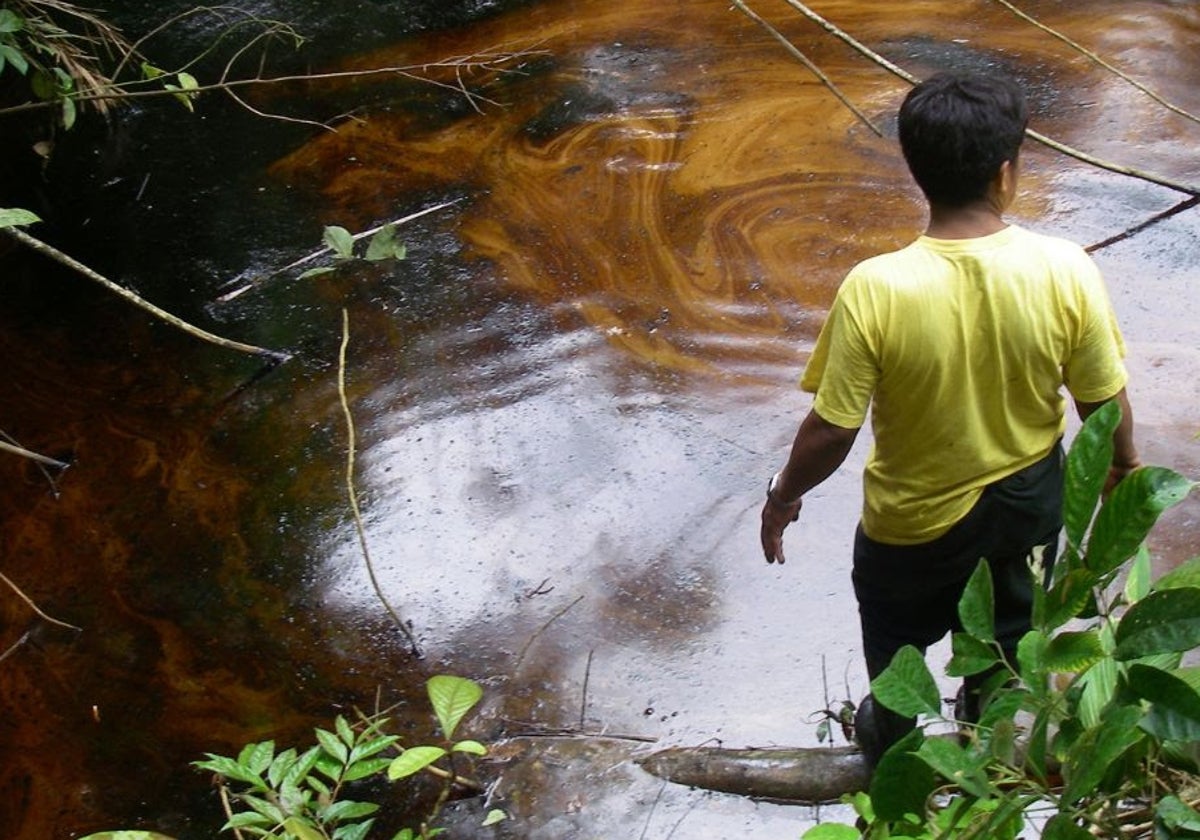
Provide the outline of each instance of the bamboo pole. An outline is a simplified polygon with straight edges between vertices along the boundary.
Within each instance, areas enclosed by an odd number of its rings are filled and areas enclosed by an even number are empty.
[[[842,92],[822,70],[780,32],[768,22],[754,12],[741,0],[733,0],[734,5],[773,36],[795,57],[809,69],[852,113],[878,136],[883,137],[883,131],[846,96]]]
[[[21,243],[96,282],[140,308],[194,337],[226,349],[269,358],[278,364],[292,358],[289,354],[239,342],[213,334],[182,320],[105,277],[87,266],[39,239],[15,227],[4,227],[4,231]]]
[[[1150,172],[1120,165],[1088,154],[1027,128],[1026,135],[1031,139],[1061,153],[1098,168],[1153,183],[1191,196],[1200,195],[1200,185],[1182,182]],[[799,0],[785,0],[789,5],[875,63],[913,85],[920,81],[913,75],[877,53],[811,9]]]
[[[1199,117],[1167,100],[1156,92],[1130,76],[1095,53],[1062,33],[1044,24],[1018,8],[1008,0],[994,0],[1017,16],[1068,45],[1095,63],[1113,73],[1171,111],[1195,122],[1200,123]]]

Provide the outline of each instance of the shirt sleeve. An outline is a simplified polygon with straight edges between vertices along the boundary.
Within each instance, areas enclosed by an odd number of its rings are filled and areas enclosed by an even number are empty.
[[[1072,396],[1083,402],[1099,402],[1114,397],[1126,384],[1128,376],[1123,360],[1127,350],[1110,299],[1099,271],[1090,258],[1085,256],[1085,265],[1079,272],[1080,329],[1077,343],[1064,368],[1065,381]]]
[[[879,378],[878,357],[868,329],[864,328],[863,313],[856,304],[858,285],[850,276],[840,288],[801,379],[801,389],[817,394],[813,407],[819,416],[830,423],[845,428],[859,428],[864,424],[868,409]]]

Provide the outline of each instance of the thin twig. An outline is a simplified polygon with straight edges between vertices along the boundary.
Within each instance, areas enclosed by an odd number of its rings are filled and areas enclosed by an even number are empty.
[[[879,137],[883,136],[882,130],[844,94],[826,74],[780,32],[768,22],[754,12],[741,0],[733,0],[734,5],[779,41],[783,46],[821,81],[834,95],[840,101],[861,121]]]
[[[26,630],[18,640],[0,655],[0,662],[2,662],[27,642],[32,634],[32,630]]]
[[[138,307],[194,337],[227,349],[259,356],[265,356],[280,362],[290,359],[290,354],[280,352],[239,342],[218,336],[188,323],[144,299],[48,244],[15,227],[5,227],[4,231],[26,246],[78,272],[89,279],[102,285]]]
[[[349,341],[349,319],[347,310],[342,309],[343,329],[338,361],[338,375],[337,382],[339,397],[347,429],[348,439],[345,478],[345,488],[352,512],[361,551],[372,586],[380,602],[409,642],[413,655],[420,660],[422,655],[416,639],[408,625],[403,621],[386,597],[378,581],[370,553],[355,487],[356,431],[345,388],[346,354]]]
[[[0,580],[14,591],[17,596],[23,600],[39,617],[52,624],[78,632],[82,632],[82,628],[54,618],[42,611],[33,600],[28,597],[23,591],[4,574],[0,572]]]
[[[588,689],[590,678],[591,669],[594,653],[594,648],[589,651],[586,665],[582,691],[582,696],[579,723],[580,730],[584,730],[586,712],[588,701]]]
[[[1026,134],[1029,138],[1061,153],[1096,167],[1159,185],[1189,195],[1200,195],[1200,185],[1184,183],[1149,172],[1128,167],[1098,158],[1054,140],[1031,129],[1027,129]],[[911,84],[917,84],[919,79],[874,51],[797,0],[786,0],[788,4],[872,61]]]
[[[284,266],[249,280],[242,285],[217,297],[216,301],[222,303],[230,301],[264,281],[270,278],[296,268],[331,252],[332,248],[326,246],[302,257]],[[353,235],[350,241],[355,242],[375,234],[389,226],[398,226],[458,203],[463,199],[459,198],[438,204],[385,223]],[[236,278],[225,285],[228,286],[237,281]]]
[[[1200,122],[1200,118],[1167,100],[1150,88],[1133,78],[1092,51],[1071,39],[1064,34],[1044,24],[1018,8],[1008,0],[995,0],[1000,4],[1019,17],[1066,44],[1082,54],[1095,63],[1113,73],[1171,111],[1195,122]]]
[[[228,821],[232,821],[234,816],[227,786],[223,781],[218,781],[218,787],[223,808]],[[239,829],[236,826],[232,828],[236,840],[245,840]]]
[[[1158,223],[1196,206],[1200,203],[1200,196],[1192,196],[1166,210],[1161,212],[1126,230],[1085,248],[1087,252],[1092,253],[1127,239]]]
[[[548,627],[576,605],[585,597],[581,595],[556,613],[535,632],[525,643],[518,656],[513,670],[514,674],[519,670],[530,647],[537,639]]]
[[[645,840],[648,831],[656,809],[665,791],[668,782],[664,779],[647,815],[639,840]]]

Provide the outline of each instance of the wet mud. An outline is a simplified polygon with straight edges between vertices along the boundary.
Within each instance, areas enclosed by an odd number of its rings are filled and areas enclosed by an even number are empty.
[[[296,358],[243,389],[258,365],[201,345],[40,263],[4,257],[9,300],[0,312],[8,394],[0,427],[26,446],[73,462],[52,484],[29,463],[0,455],[0,569],[46,612],[83,630],[49,627],[9,590],[0,591],[0,649],[32,636],[0,664],[0,825],[20,840],[137,826],[186,840],[213,837],[224,818],[209,782],[186,763],[264,737],[297,744],[340,711],[389,705],[405,735],[424,740],[434,731],[420,682],[432,672],[461,673],[485,685],[484,707],[465,726],[496,750],[481,766],[511,820],[482,830],[483,801],[456,804],[445,816],[455,837],[795,837],[820,813],[664,783],[632,761],[652,750],[678,746],[815,747],[819,711],[865,691],[847,568],[866,441],[812,498],[788,539],[789,564],[767,568],[757,550],[758,505],[808,403],[794,383],[840,279],[857,259],[912,239],[924,220],[892,136],[893,113],[907,86],[781,4],[752,3],[883,129],[878,137],[758,25],[719,0],[646,4],[565,0],[527,4],[344,59],[330,69],[429,62],[496,49],[528,51],[503,71],[466,73],[478,110],[455,91],[394,79],[273,92],[254,105],[359,108],[337,131],[225,135],[216,120],[196,123],[197,145],[213,143],[227,176],[147,147],[115,164],[112,206],[89,223],[131,238],[93,240],[89,253],[144,293],[231,337],[295,352]],[[1013,71],[1030,88],[1036,130],[1096,155],[1195,184],[1199,129],[993,3],[830,1],[812,7],[913,74],[962,65]],[[1194,208],[1097,252],[1130,346],[1131,387],[1144,459],[1200,476],[1200,218]],[[1200,12],[1193,3],[1057,3],[1022,6],[1196,113]],[[1184,199],[1172,190],[1096,169],[1030,143],[1014,222],[1095,244],[1136,226]],[[304,279],[270,272],[317,248],[323,223],[359,230],[448,200],[456,203],[401,229],[410,258]],[[350,319],[345,392],[357,425],[356,479],[374,571],[389,605],[411,626],[425,657],[416,661],[371,584],[344,492],[347,439],[336,380],[343,308]],[[1151,545],[1162,569],[1198,554],[1195,498],[1168,514]],[[165,252],[139,237],[168,228],[188,230]],[[258,280],[236,299],[220,299],[235,275]],[[402,819],[423,808],[397,793],[389,808]]]

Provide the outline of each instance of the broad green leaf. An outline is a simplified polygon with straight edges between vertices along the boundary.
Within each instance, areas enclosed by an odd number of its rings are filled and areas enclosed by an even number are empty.
[[[1200,587],[1200,556],[1186,562],[1166,573],[1152,583],[1152,590],[1156,591],[1175,588]],[[4,211],[0,211],[1,218]]]
[[[507,813],[501,809],[492,808],[487,814],[481,824],[482,827],[486,827],[500,823],[508,819]]]
[[[1022,689],[1006,688],[997,692],[987,703],[982,712],[979,723],[983,727],[993,727],[1005,720],[1011,721],[1020,710],[1026,698],[1030,696],[1028,691]]]
[[[186,72],[178,72],[176,76],[180,88],[185,91],[193,91],[199,87],[198,83],[194,76]]]
[[[1086,796],[1095,794],[1098,786],[1113,764],[1130,748],[1146,737],[1138,727],[1142,714],[1139,706],[1122,706],[1108,711],[1098,726],[1085,732],[1071,747],[1064,763],[1063,772],[1067,782],[1063,797],[1064,803],[1073,803]]]
[[[1041,836],[1042,840],[1095,840],[1090,832],[1074,823],[1068,814],[1060,813],[1055,815],[1046,823]]]
[[[1115,657],[1122,660],[1135,659],[1154,654],[1176,651],[1185,651],[1200,645],[1200,588],[1188,587],[1154,592],[1134,605],[1125,613],[1117,627]]]
[[[349,755],[349,748],[333,733],[319,728],[314,730],[315,735],[319,744],[326,754],[344,765]]]
[[[955,741],[943,738],[926,738],[915,753],[937,773],[949,782],[970,794],[981,798],[989,796],[990,792],[986,777],[981,771],[986,757],[982,761],[973,756]]]
[[[411,828],[405,828],[396,834],[393,840],[415,840],[415,836]]]
[[[1063,518],[1067,539],[1073,546],[1081,546],[1107,478],[1113,455],[1113,434],[1120,421],[1121,410],[1116,402],[1108,402],[1089,416],[1076,436],[1067,454],[1064,473],[1064,495]]]
[[[319,830],[315,828],[305,820],[297,817],[290,817],[284,824],[285,830],[294,835],[299,840],[324,840],[323,836]]]
[[[1091,599],[1093,588],[1098,583],[1098,576],[1088,569],[1078,568],[1070,571],[1057,581],[1044,596],[1044,613],[1040,618],[1040,629],[1048,633],[1057,629],[1072,619],[1080,616]]]
[[[946,675],[954,677],[960,677],[982,673],[1002,661],[999,654],[994,646],[969,634],[956,632],[952,636],[952,657],[946,667]]]
[[[983,641],[994,641],[994,600],[993,583],[990,568],[985,560],[980,560],[967,583],[958,605],[958,613],[963,629],[971,635]]]
[[[451,749],[454,752],[460,752],[480,756],[486,756],[488,751],[485,745],[475,740],[468,739],[454,743]]]
[[[28,61],[24,53],[17,49],[5,44],[0,44],[0,71],[5,63],[11,65],[22,77],[28,73],[29,66]]]
[[[334,822],[357,819],[370,815],[379,810],[379,804],[364,802],[356,802],[348,800],[341,800],[331,804],[321,815],[325,821]]]
[[[911,751],[919,748],[924,739],[920,730],[915,730],[889,749],[881,758],[872,776],[869,793],[877,820],[901,820],[908,814],[924,813],[926,799],[936,787],[936,776],[927,763]]]
[[[1031,630],[1024,635],[1018,644],[1017,657],[1020,674],[1025,683],[1035,696],[1044,696],[1047,689],[1046,684],[1047,673],[1043,660],[1048,641],[1043,634],[1035,630]]]
[[[267,770],[267,779],[273,787],[279,787],[287,773],[295,763],[297,759],[297,755],[295,749],[289,748],[276,756]]]
[[[832,823],[824,823],[808,829],[802,836],[800,840],[858,840],[862,836],[858,829],[851,826]]]
[[[38,216],[30,211],[19,208],[0,208],[0,228],[31,225],[42,221]]]
[[[247,744],[239,754],[237,762],[259,776],[270,767],[273,759],[275,745],[273,741]]]
[[[1160,740],[1169,741],[1200,741],[1200,696],[1193,688],[1180,678],[1160,669],[1138,664],[1130,666],[1128,679],[1131,690],[1143,699],[1149,701],[1150,708],[1141,722],[1142,728]]]
[[[871,682],[871,691],[876,700],[888,708],[902,715],[909,716],[923,713],[934,716],[940,713],[940,697],[936,683],[921,653],[913,646],[905,646],[898,652],[885,670]]]
[[[358,739],[344,716],[338,715],[335,720],[335,727],[337,735],[348,748],[352,748]]]
[[[394,735],[387,735],[365,740],[356,745],[350,752],[348,761],[352,763],[376,755],[399,741],[399,737]]]
[[[388,773],[389,779],[394,780],[408,777],[420,771],[447,754],[443,748],[434,746],[417,746],[406,750],[389,764]]]
[[[1061,632],[1050,640],[1043,653],[1042,664],[1047,671],[1060,672],[1076,672],[1085,670],[1105,656],[1098,630]]]
[[[1006,766],[1016,766],[1016,727],[1012,718],[1004,718],[996,721],[992,728],[991,736],[987,741],[988,751],[992,757]]]
[[[1175,832],[1184,831],[1195,833],[1200,833],[1200,813],[1192,807],[1174,795],[1167,795],[1161,799],[1155,809],[1156,818],[1161,825],[1170,832],[1169,836],[1175,836]]]
[[[25,25],[24,19],[8,8],[0,8],[0,33],[9,34],[21,31]]]
[[[427,680],[427,689],[430,700],[444,735],[448,739],[452,738],[453,734],[461,720],[482,697],[482,688],[476,683],[468,679],[449,675],[436,675]]]
[[[79,838],[79,840],[174,840],[167,836],[156,832],[136,830],[118,830],[116,831],[106,831],[92,834]]]
[[[333,834],[333,840],[366,840],[367,836],[374,822],[374,818],[360,823],[347,824],[339,827]]]
[[[232,815],[220,830],[256,828],[275,828],[279,823],[269,817],[255,811],[246,811]]]
[[[194,762],[192,766],[218,774],[227,778],[248,784],[257,789],[264,790],[268,787],[263,779],[243,765],[231,758],[208,753],[209,760]]]
[[[263,816],[273,820],[275,824],[281,824],[285,821],[285,816],[280,808],[275,804],[259,797],[247,794],[241,794],[238,799],[251,807],[255,811]]]
[[[1192,489],[1193,483],[1172,470],[1160,467],[1141,467],[1128,475],[1115,488],[1097,515],[1088,543],[1084,561],[1087,567],[1101,576],[1107,575],[1135,553],[1163,511],[1182,501]]]
[[[147,62],[142,62],[141,67],[143,78],[147,80],[153,80],[165,75],[165,71]]]
[[[77,117],[77,107],[73,99],[69,97],[64,97],[61,103],[61,115],[60,120],[62,127],[66,130],[70,130],[75,124]]]
[[[354,243],[352,235],[344,227],[336,226],[325,226],[323,234],[323,241],[334,253],[335,257],[339,259],[350,259],[353,255],[353,247]]]
[[[1115,660],[1106,657],[1098,662],[1080,677],[1077,684],[1083,686],[1078,705],[1078,714],[1084,726],[1091,728],[1098,725],[1104,710],[1108,707],[1115,696],[1118,683],[1119,670]]]
[[[383,771],[391,764],[392,759],[384,757],[363,759],[348,765],[342,777],[344,781],[348,782],[362,779]]]
[[[394,257],[396,246],[396,228],[394,224],[387,224],[371,237],[365,257],[369,261],[377,261]]]
[[[1183,681],[1199,693],[1200,693],[1200,666],[1188,666],[1190,667],[1178,668],[1173,670],[1174,675]]]
[[[298,785],[307,780],[309,774],[314,768],[322,755],[321,747],[313,746],[299,756],[295,763],[290,766],[284,776],[283,782]]]
[[[1151,588],[1152,563],[1149,551],[1143,542],[1138,549],[1133,561],[1129,566],[1127,577],[1123,589],[1123,594],[1126,602],[1130,604],[1135,603],[1147,595]]]

